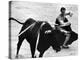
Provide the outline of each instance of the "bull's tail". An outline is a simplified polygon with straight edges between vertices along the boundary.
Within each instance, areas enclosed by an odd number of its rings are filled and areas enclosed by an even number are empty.
[[[18,22],[18,23],[23,25],[25,23],[20,22],[16,19],[12,17],[10,17],[9,20],[13,20],[17,22]]]

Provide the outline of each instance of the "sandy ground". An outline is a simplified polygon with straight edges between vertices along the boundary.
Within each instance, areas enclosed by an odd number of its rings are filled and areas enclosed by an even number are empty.
[[[52,48],[51,46],[47,51],[46,50],[43,56],[44,57],[53,57],[66,56],[73,56],[78,54],[78,50],[77,52],[78,48],[77,41],[75,41],[72,45],[71,44],[69,49],[62,49],[60,52],[56,53]],[[29,43],[25,42],[27,41],[25,40],[22,45],[19,52],[19,60],[21,58],[22,59],[27,58],[31,58],[31,53]],[[12,58],[15,59],[16,53],[16,49],[17,45],[16,47],[17,41],[12,41],[12,49],[11,47],[12,51],[11,54],[12,52]]]
[[[76,5],[66,5],[60,4],[46,3],[42,3],[28,2],[12,2],[11,7],[11,16],[17,19],[19,20],[17,21],[23,22],[30,17],[35,19],[36,20],[42,20],[47,21],[53,26],[54,26],[54,22],[56,18],[60,13],[59,9],[63,6],[67,8],[67,11],[69,11],[73,12],[74,16],[73,14],[73,17],[68,17],[70,16],[67,17],[71,23],[72,25],[71,26],[73,30],[74,31],[78,33],[77,29],[78,31],[78,12],[77,14],[78,10],[78,9]],[[77,44],[78,41],[76,41],[72,44],[71,44],[69,49],[62,49],[60,52],[56,53],[55,52],[52,48],[51,46],[44,54],[43,57],[47,57],[60,56],[64,56],[77,55],[78,51],[77,52],[78,48],[77,50],[78,46],[78,42]],[[14,21],[11,21],[11,55],[13,59],[15,58],[17,45],[18,39],[18,34],[22,26],[23,25],[21,25]],[[21,47],[19,54],[19,58],[31,58],[31,53],[29,44],[25,39]]]

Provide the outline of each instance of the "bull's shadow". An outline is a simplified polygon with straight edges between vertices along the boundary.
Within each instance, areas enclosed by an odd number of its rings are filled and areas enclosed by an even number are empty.
[[[19,38],[17,45],[17,50],[16,57],[18,57],[19,51],[23,41],[25,40],[23,39],[26,39],[30,45],[31,52],[32,56],[32,58],[36,57],[34,56],[36,48],[39,52],[40,52],[39,57],[42,57],[45,51],[46,51],[51,45],[56,52],[57,52],[61,50],[60,46],[62,46],[65,40],[65,37],[67,37],[63,34],[65,33],[63,33],[58,30],[53,28],[48,22],[40,21],[36,21],[33,19],[32,18],[28,19],[27,20],[26,22],[22,23],[17,20],[15,18],[11,18],[8,20],[14,20],[23,25],[20,32],[19,33],[18,39]],[[72,31],[71,30],[71,35],[70,40],[67,42],[67,46],[68,45],[72,44],[73,41],[77,40],[78,36],[78,34]],[[37,39],[39,33],[39,40],[37,45],[36,42],[37,44]],[[28,27],[32,24],[34,24],[29,28]],[[28,29],[26,29],[27,27]],[[51,32],[48,32],[49,31]]]

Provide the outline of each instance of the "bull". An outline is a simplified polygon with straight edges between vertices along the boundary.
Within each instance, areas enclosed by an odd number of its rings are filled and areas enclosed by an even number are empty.
[[[18,39],[19,38],[17,45],[17,50],[16,57],[18,57],[19,51],[23,41],[25,40],[23,39],[26,39],[30,45],[30,46],[32,57],[33,59],[35,56],[35,51],[36,49],[40,52],[39,57],[42,57],[45,51],[46,51],[51,45],[53,49],[57,52],[59,52],[61,49],[60,45],[61,46],[62,46],[64,42],[65,38],[65,37],[64,33],[63,33],[58,30],[53,28],[48,22],[44,21],[35,21],[35,20],[31,18],[27,19],[28,20],[23,23],[20,22],[14,18],[10,18],[9,20],[14,20],[23,25],[21,31],[19,33]],[[71,33],[71,37],[69,41],[68,40],[67,45],[70,45],[73,41],[77,40],[78,37],[76,36],[78,36],[77,33],[76,33],[72,31]]]

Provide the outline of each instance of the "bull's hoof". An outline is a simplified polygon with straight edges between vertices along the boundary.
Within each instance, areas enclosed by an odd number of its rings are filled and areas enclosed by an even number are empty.
[[[33,57],[36,58],[36,56]]]
[[[32,58],[36,58],[36,56],[32,56]]]
[[[61,52],[61,49],[57,49],[56,52],[57,54],[60,50]]]
[[[17,54],[15,58],[18,58],[18,56]]]
[[[56,50],[56,54],[57,53],[61,50]]]

